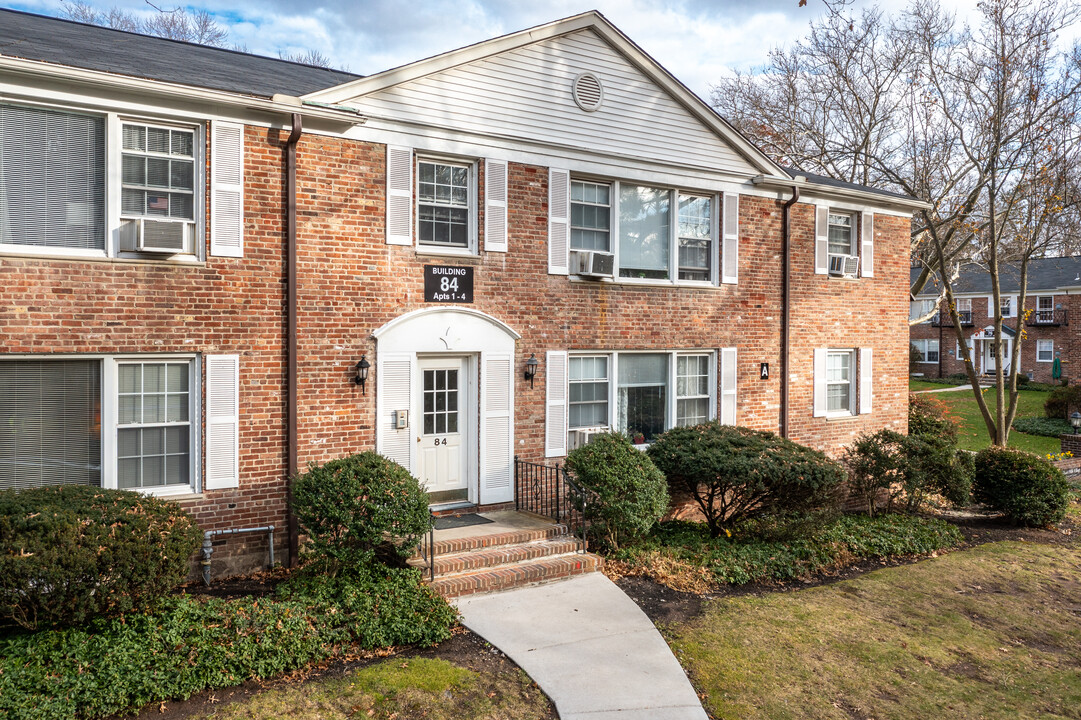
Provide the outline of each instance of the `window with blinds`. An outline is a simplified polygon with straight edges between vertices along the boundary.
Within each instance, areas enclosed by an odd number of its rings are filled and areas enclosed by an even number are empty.
[[[101,485],[101,362],[94,360],[18,360],[0,362],[0,467],[0,489],[21,489],[64,484]]]
[[[49,109],[0,104],[0,243],[40,247],[105,250],[105,118]]]

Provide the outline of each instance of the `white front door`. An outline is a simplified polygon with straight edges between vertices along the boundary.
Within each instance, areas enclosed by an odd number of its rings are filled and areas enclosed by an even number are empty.
[[[983,374],[993,374],[996,370],[996,361],[995,342],[991,339],[987,339],[982,342],[983,348]],[[1011,343],[1009,339],[1002,340],[1003,354],[1003,358],[1005,369],[1008,373],[1010,362]]]
[[[467,358],[418,358],[418,366],[420,381],[419,406],[414,414],[417,419],[417,477],[426,488],[432,503],[463,501],[468,499],[468,453],[472,443],[469,434],[468,410],[470,406],[469,389],[472,385],[467,375],[470,364]]]

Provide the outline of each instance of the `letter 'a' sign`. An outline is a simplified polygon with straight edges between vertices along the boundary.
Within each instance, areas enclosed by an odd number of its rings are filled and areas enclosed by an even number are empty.
[[[769,363],[760,363],[760,379],[769,379]]]
[[[425,265],[424,270],[424,302],[473,303],[474,299],[474,267]]]

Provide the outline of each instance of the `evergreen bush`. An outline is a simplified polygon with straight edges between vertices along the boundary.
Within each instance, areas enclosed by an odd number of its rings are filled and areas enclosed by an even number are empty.
[[[975,460],[974,496],[976,500],[1002,512],[1017,524],[1040,527],[1048,526],[1063,520],[1069,500],[1069,485],[1063,473],[1045,459],[1020,450],[991,446],[977,453]]]

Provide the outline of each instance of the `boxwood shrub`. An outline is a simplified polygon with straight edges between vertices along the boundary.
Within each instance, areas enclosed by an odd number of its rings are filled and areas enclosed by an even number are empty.
[[[336,573],[339,568],[371,562],[376,550],[390,540],[404,558],[411,552],[413,540],[428,530],[430,521],[427,495],[417,480],[403,466],[372,451],[368,451],[315,465],[294,479],[292,491],[292,506],[300,524],[310,541],[309,553],[324,563],[324,570]]]
[[[0,492],[0,622],[14,623],[27,628],[80,624],[95,616],[147,610],[184,580],[189,570],[189,562],[201,539],[195,520],[175,503],[133,492],[78,486],[61,486]]]
[[[836,504],[839,488],[845,477],[842,468],[823,453],[780,437],[772,433],[714,422],[689,427],[679,427],[666,431],[649,448],[649,455],[671,483],[685,488],[695,499],[713,536],[719,536],[725,525],[758,515],[807,512]]]
[[[582,486],[596,494],[596,498],[590,501],[584,514],[590,524],[591,537],[603,547],[613,551],[644,536],[665,513],[669,500],[665,478],[646,454],[636,449],[625,435],[618,433],[604,433],[593,438],[589,443],[570,452],[567,459],[567,467]]]
[[[974,495],[976,500],[1002,512],[1017,524],[1041,527],[1057,523],[1064,518],[1069,499],[1069,485],[1063,473],[1045,459],[1020,450],[992,446],[978,452],[975,459]]]

